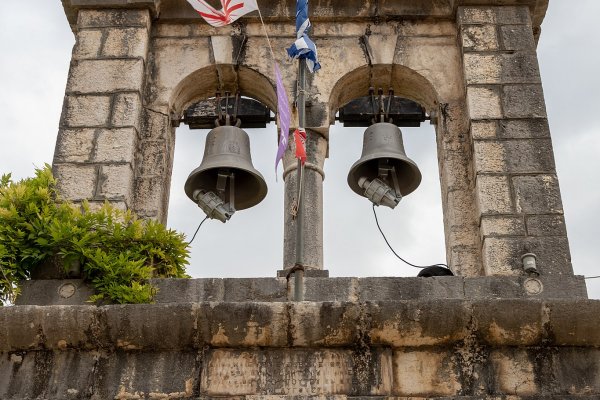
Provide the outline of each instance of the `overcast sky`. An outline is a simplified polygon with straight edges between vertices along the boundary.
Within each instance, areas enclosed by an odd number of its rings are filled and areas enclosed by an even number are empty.
[[[538,49],[543,82],[575,273],[585,275],[600,275],[595,253],[600,237],[600,158],[599,109],[598,93],[600,89],[597,17],[600,13],[600,3],[596,0],[578,0],[576,7],[568,0],[551,0]],[[17,2],[0,1],[0,119],[3,123],[0,133],[0,172],[12,172],[15,178],[31,176],[34,164],[40,166],[52,159],[73,40],[59,0],[21,0]],[[276,182],[273,168],[276,129],[272,126],[266,130],[249,130],[254,166],[262,172],[269,187],[267,198],[256,207],[237,213],[225,224],[212,220],[205,223],[193,244],[191,264],[187,271],[194,277],[236,277],[273,276],[282,263],[283,221],[283,181]],[[330,156],[325,165],[324,201],[325,265],[331,276],[415,276],[418,271],[401,263],[389,252],[375,226],[369,201],[353,193],[346,185],[348,168],[360,157],[363,129],[347,129],[336,126],[331,131]],[[425,123],[422,128],[403,129],[407,154],[418,164],[423,175],[422,185],[394,210],[378,207],[381,225],[398,253],[413,263],[426,264],[445,262],[440,194],[433,127]],[[169,225],[191,236],[204,214],[183,194],[183,184],[190,171],[200,163],[207,131],[189,131],[185,126],[177,129],[177,142],[170,208]],[[590,297],[600,298],[600,279],[587,281]]]

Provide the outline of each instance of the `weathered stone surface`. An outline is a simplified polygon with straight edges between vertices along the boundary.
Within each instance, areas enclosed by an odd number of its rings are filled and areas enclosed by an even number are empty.
[[[133,176],[133,172],[129,164],[125,164],[121,165],[105,165],[100,168],[97,196],[111,200],[124,200],[127,204],[131,204],[131,199]]]
[[[555,175],[537,175],[535,176],[516,176],[512,178],[512,182],[515,192],[516,211],[522,213],[531,214],[554,213],[563,214],[563,208],[557,179]]]
[[[102,30],[80,30],[76,36],[76,43],[73,50],[73,59],[77,60],[84,59],[91,59],[98,58],[102,45],[102,40],[103,34]]]
[[[534,51],[536,47],[532,28],[527,25],[507,25],[499,27],[501,45],[503,50],[514,51],[518,51],[522,50],[527,51]]]
[[[57,180],[57,189],[63,198],[74,201],[88,199],[94,196],[96,188],[97,168],[93,165],[69,164],[53,164],[53,171],[54,175]]]
[[[458,21],[462,24],[486,24],[490,23],[505,24],[531,24],[531,22],[528,8],[524,6],[519,7],[459,7],[458,12]]]
[[[496,121],[473,121],[471,124],[471,135],[472,139],[491,139],[497,136],[498,127]]]
[[[504,300],[494,299],[492,300],[475,302],[473,305],[473,317],[476,322],[480,334],[479,338],[485,343],[492,345],[513,345],[522,346],[535,345],[541,342],[544,336],[543,305],[542,301]]]
[[[525,223],[522,217],[498,216],[486,216],[481,217],[481,232],[483,236],[524,236],[526,232],[525,227]]]
[[[500,128],[498,132],[499,137],[506,138],[527,138],[548,137],[550,136],[548,123],[547,119],[520,119],[518,120],[503,120],[499,121],[499,126]]]
[[[136,91],[141,89],[143,81],[144,64],[142,60],[136,59],[127,60],[123,59],[107,59],[103,60],[85,60],[75,61],[72,65],[67,84],[67,93],[107,93],[121,91]]]
[[[393,359],[394,363],[394,394],[400,396],[450,396],[460,391],[461,387],[451,355],[446,352],[426,351],[395,351]]]
[[[111,124],[115,127],[135,127],[138,131],[140,124],[141,102],[139,93],[134,92],[132,93],[120,93],[115,96],[111,118]]]
[[[502,82],[502,78],[503,72],[501,63],[502,58],[496,54],[488,54],[466,53],[463,58],[466,80],[468,84],[498,84]]]
[[[540,83],[540,76],[536,53],[524,53],[518,52],[511,54],[502,54],[500,59],[501,67],[501,77],[502,83]]]
[[[496,27],[493,25],[469,25],[461,27],[462,46],[465,51],[493,51],[499,48]]]
[[[139,176],[164,176],[166,171],[166,163],[168,154],[165,140],[155,141],[144,140],[141,144],[140,154],[143,161],[139,168]]]
[[[109,118],[112,100],[110,96],[96,96],[89,95],[85,96],[67,96],[65,100],[65,106],[61,124],[67,127],[85,127],[106,126]]]
[[[134,159],[134,155],[137,141],[137,132],[132,128],[126,128],[122,129],[102,130],[97,130],[95,139],[96,143],[93,153],[92,161],[105,163],[110,162],[119,163],[123,162],[128,163],[132,163]]]
[[[500,100],[500,96],[497,90],[493,88],[483,87],[467,87],[467,95],[469,114],[472,119],[497,119],[502,118],[502,109]]]
[[[495,388],[496,392],[505,393],[522,396],[534,395],[538,393],[538,387],[536,382],[535,367],[525,350],[519,349],[511,349],[507,351],[494,351],[490,356],[492,367],[496,372],[498,379]]]
[[[531,236],[565,236],[567,235],[564,217],[561,215],[540,215],[538,216],[530,216],[526,218],[527,234]]]
[[[477,190],[478,208],[480,213],[486,214],[513,213],[513,203],[512,201],[508,178],[504,176],[494,176],[482,175],[477,177],[477,183],[476,181]]]
[[[94,139],[96,135],[96,129],[61,129],[59,132],[54,157],[55,162],[86,162],[90,161],[92,152],[94,145]]]
[[[150,17],[148,10],[97,10],[91,9],[89,10],[80,10],[78,16],[77,25],[82,28],[115,27],[121,27],[125,26],[130,27],[149,27]]]
[[[113,57],[130,58],[146,58],[148,49],[148,42],[149,34],[146,28],[127,28],[121,29],[114,28],[107,30],[107,35],[102,48],[101,55],[103,57],[109,58]]]
[[[546,118],[546,112],[543,94],[541,85],[510,85],[503,88],[503,106],[505,118]]]

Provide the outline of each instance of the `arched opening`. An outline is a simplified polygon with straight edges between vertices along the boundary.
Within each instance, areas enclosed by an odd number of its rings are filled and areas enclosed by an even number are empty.
[[[194,277],[242,277],[273,276],[281,264],[282,256],[283,220],[283,182],[281,178],[282,166],[279,167],[279,178],[276,182],[274,163],[277,145],[277,131],[275,123],[271,122],[264,128],[243,129],[249,136],[253,166],[263,175],[268,187],[268,194],[262,202],[250,209],[237,212],[227,223],[209,219],[203,225],[192,244],[188,274]],[[275,89],[267,77],[251,69],[244,67],[237,68],[236,73],[224,73],[223,68],[232,71],[231,66],[213,66],[196,71],[187,77],[174,89],[171,104],[174,111],[179,115],[195,102],[215,97],[216,92],[223,94],[227,91],[258,100],[272,110],[276,107]],[[191,129],[183,123],[176,131],[176,136],[170,193],[168,226],[186,234],[187,240],[191,239],[199,224],[205,216],[201,209],[185,195],[183,188],[188,176],[201,162],[209,129]]]
[[[325,266],[333,276],[416,276],[420,271],[399,261],[388,248],[376,225],[370,201],[353,193],[348,186],[346,179],[351,166],[361,155],[364,128],[345,128],[339,122],[330,128],[329,143],[329,158],[326,164],[327,179],[324,188],[324,206]],[[425,266],[437,263],[446,263],[446,255],[437,151],[436,132],[433,125],[425,122],[418,128],[401,128],[406,154],[417,163],[422,174],[422,180],[418,189],[404,198],[396,208],[376,207],[379,222],[388,240],[397,253],[411,263]],[[395,95],[410,99],[419,103],[430,113],[438,108],[438,97],[432,85],[422,76],[404,66],[380,66],[362,67],[342,77],[335,86],[330,97],[330,115],[335,116],[337,110],[350,101],[368,95],[369,87],[393,89]]]

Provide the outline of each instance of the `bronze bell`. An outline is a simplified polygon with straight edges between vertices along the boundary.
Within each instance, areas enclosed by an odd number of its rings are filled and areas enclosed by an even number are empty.
[[[250,151],[250,142],[247,133],[238,127],[226,125],[217,127],[209,132],[207,136],[203,159],[200,165],[191,172],[185,184],[184,189],[188,197],[197,203],[198,193],[221,192],[224,198],[229,193],[235,193],[234,203],[230,206],[236,210],[242,210],[255,206],[263,200],[267,193],[267,186],[262,174],[253,167]],[[221,179],[224,175],[233,178],[227,180],[226,187]],[[226,200],[231,202],[232,198]]]
[[[353,191],[362,196],[367,197],[364,182],[380,180],[386,183],[390,188],[399,188],[398,199],[414,191],[419,185],[421,181],[421,174],[415,162],[406,156],[400,129],[395,124],[381,122],[372,125],[365,130],[363,141],[363,146],[361,158],[353,164],[349,172],[347,180],[350,187]]]

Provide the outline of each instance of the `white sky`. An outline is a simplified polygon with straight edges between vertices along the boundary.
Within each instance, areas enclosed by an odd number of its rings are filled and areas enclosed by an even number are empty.
[[[600,243],[600,179],[595,175],[600,168],[600,137],[598,125],[600,78],[600,54],[596,51],[599,38],[596,21],[600,11],[598,0],[579,0],[577,8],[566,0],[551,0],[538,51],[574,267],[577,275],[600,275],[600,269],[596,267],[595,249]],[[52,161],[72,45],[74,41],[59,0],[22,0],[17,2],[0,1],[0,120],[4,122],[0,134],[0,173],[11,172],[15,178],[30,176],[34,166]],[[260,205],[238,213],[226,224],[210,220],[203,226],[193,245],[191,265],[187,271],[194,277],[230,277],[273,276],[282,263],[283,225],[283,181],[275,182],[273,163],[275,152],[275,128],[250,131],[254,166],[264,174],[270,193]],[[326,177],[324,188],[325,267],[332,276],[415,276],[418,271],[397,261],[387,248],[375,226],[369,202],[351,192],[346,183],[347,169],[360,157],[363,129],[344,129],[337,126],[331,131],[330,156],[325,165]],[[440,197],[433,128],[425,123],[421,129],[403,129],[407,154],[418,164],[423,174],[423,182],[417,191],[405,198],[395,210],[378,208],[381,225],[398,253],[413,263],[426,264],[445,262]],[[183,193],[183,183],[189,173],[201,160],[206,131],[190,131],[183,127],[177,130],[176,159],[171,197],[169,225],[191,236],[203,214]],[[600,298],[600,279],[587,281],[590,298]]]

